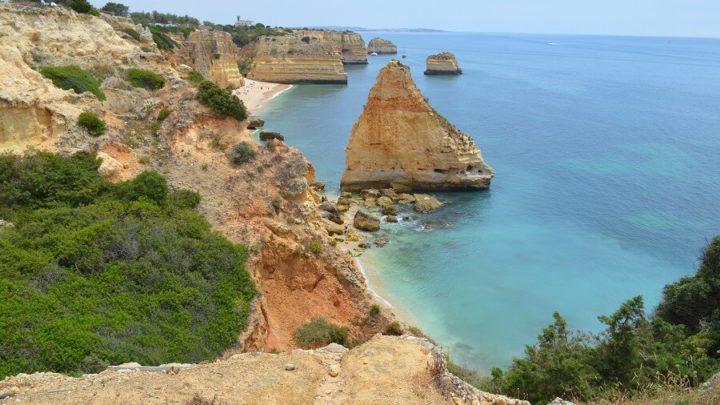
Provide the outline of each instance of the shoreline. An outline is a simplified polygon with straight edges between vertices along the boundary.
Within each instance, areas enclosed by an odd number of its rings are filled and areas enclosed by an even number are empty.
[[[245,78],[243,86],[233,90],[232,93],[242,100],[247,109],[249,115],[255,115],[259,113],[264,109],[268,102],[293,87],[292,85],[258,81]]]

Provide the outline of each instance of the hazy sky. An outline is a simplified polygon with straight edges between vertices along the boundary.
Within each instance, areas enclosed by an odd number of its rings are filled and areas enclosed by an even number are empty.
[[[487,32],[528,32],[601,34],[720,37],[720,0],[432,0],[372,0],[356,1],[346,0],[326,1],[304,0],[261,0],[228,2],[216,0],[193,1],[189,0],[118,0],[130,6],[132,11],[153,10],[189,15],[219,23],[231,23],[236,15],[275,26],[316,26],[327,25],[360,26],[374,28],[422,27],[458,31]],[[105,2],[93,1],[100,7]]]

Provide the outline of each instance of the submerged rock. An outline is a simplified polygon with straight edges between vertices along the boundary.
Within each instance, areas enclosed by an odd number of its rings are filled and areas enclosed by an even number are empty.
[[[438,200],[434,197],[429,195],[423,194],[415,194],[415,209],[417,212],[426,213],[432,212],[442,207],[443,203]]]
[[[459,66],[455,56],[449,52],[443,52],[438,54],[429,56],[426,61],[426,69],[424,73],[426,75],[457,75],[462,74],[462,70]]]
[[[361,210],[358,210],[355,215],[353,224],[355,228],[365,231],[372,232],[377,232],[380,228],[380,220],[377,218]]]
[[[353,127],[346,150],[346,166],[340,183],[344,191],[354,191],[372,188],[378,189],[391,188],[405,192],[414,191],[487,189],[494,175],[492,168],[484,161],[480,150],[471,137],[462,132],[435,111],[414,84],[409,68],[395,59],[382,69],[369,95],[365,109]]]
[[[374,53],[381,54],[397,54],[397,46],[391,41],[380,38],[372,38],[369,43],[367,50],[368,54]]]

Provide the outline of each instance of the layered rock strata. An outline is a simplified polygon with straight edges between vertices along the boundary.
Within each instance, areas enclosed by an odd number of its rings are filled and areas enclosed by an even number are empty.
[[[198,30],[191,33],[185,42],[186,56],[181,62],[191,66],[202,73],[205,77],[214,81],[221,86],[228,88],[237,88],[243,86],[243,78],[238,68],[238,51],[229,33],[221,31]]]
[[[254,44],[247,46],[243,49],[243,57],[252,61],[247,77],[254,80],[289,84],[302,83],[343,84],[347,83],[347,74],[344,70],[341,56],[334,47],[329,45],[327,41],[307,35],[290,34],[282,36],[268,36],[260,37]]]
[[[459,66],[455,56],[449,52],[443,52],[438,54],[432,55],[427,58],[425,74],[428,75],[457,75],[462,74],[462,70]]]
[[[348,31],[306,30],[297,31],[297,35],[304,37],[311,37],[326,42],[328,47],[334,52],[339,53],[343,64],[368,64],[367,56],[368,52],[363,39],[361,35],[357,33]]]
[[[341,180],[342,190],[353,191],[365,189],[393,187],[397,190],[416,191],[479,189],[487,189],[494,175],[492,168],[484,161],[480,150],[471,137],[459,130],[434,110],[415,85],[408,67],[395,60],[381,70],[375,84],[371,90],[364,110],[352,129],[346,151],[346,167]]]
[[[380,38],[374,38],[370,40],[367,49],[368,53],[387,54],[397,54],[397,46],[391,41]]]

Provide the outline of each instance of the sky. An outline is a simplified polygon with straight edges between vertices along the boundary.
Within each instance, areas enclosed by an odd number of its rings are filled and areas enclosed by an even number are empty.
[[[720,37],[720,0],[432,0],[366,0],[362,1],[264,0],[226,2],[217,0],[114,0],[129,5],[132,11],[158,11],[189,15],[217,23],[232,23],[237,16],[274,26],[298,27],[311,26],[356,26],[374,28],[430,28],[454,31],[482,32],[555,33],[580,34],[668,36]],[[91,1],[97,6],[102,6],[105,2]]]

